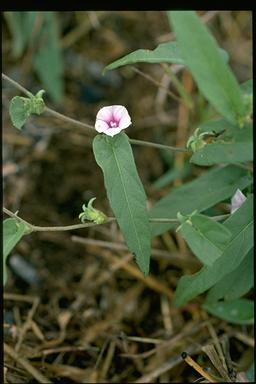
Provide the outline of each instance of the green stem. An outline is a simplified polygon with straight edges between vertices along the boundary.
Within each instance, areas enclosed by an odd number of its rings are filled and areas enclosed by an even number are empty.
[[[37,226],[30,223],[20,217],[15,213],[3,207],[3,212],[19,221],[23,223],[29,228],[31,232],[45,232],[68,231],[72,230],[81,229],[98,225],[102,225],[100,224],[92,223],[78,224],[65,226],[50,226],[52,227],[47,226],[43,227],[41,226]],[[179,219],[165,218],[151,218],[148,220],[152,223],[179,223]],[[230,215],[228,214],[224,215],[216,216],[210,218],[217,221],[220,220],[227,218]],[[116,221],[116,217],[107,217],[106,221],[101,224],[105,224]]]
[[[170,150],[180,152],[191,152],[191,151],[185,148],[180,148],[166,145],[144,141],[132,139],[129,138],[130,143],[137,145],[153,147],[161,149]]]
[[[69,123],[82,127],[94,134],[96,133],[93,126],[89,124],[82,122],[79,121],[64,115],[56,111],[55,111],[48,107],[45,107],[44,111],[49,113],[51,115]],[[178,148],[166,145],[159,144],[146,141],[137,140],[133,139],[129,139],[130,142],[135,145],[148,146],[162,149],[183,152],[191,152],[187,149],[185,148]],[[6,75],[2,73],[2,78],[10,83],[15,87],[27,95],[27,96],[31,97],[34,95],[18,83]]]
[[[191,109],[193,107],[193,103],[191,97],[187,92],[183,85],[179,80],[177,76],[172,72],[171,67],[167,64],[163,63],[162,66],[162,67],[164,70],[170,77],[177,89],[184,102],[187,106],[187,107]]]
[[[31,231],[32,232],[44,232],[55,231],[53,232],[60,231],[67,231],[85,228],[94,226],[100,224],[91,223],[79,224],[64,226],[50,226],[52,227],[44,226],[46,227],[38,226],[34,225],[26,221],[20,217],[16,214],[3,207],[3,212],[12,217],[25,224]],[[107,221],[104,223],[108,223],[115,220],[115,218],[107,218]]]
[[[2,79],[6,80],[7,81],[15,87],[25,94],[29,97],[33,97],[33,94],[23,87],[18,83],[12,79],[10,78],[6,75],[2,73]]]

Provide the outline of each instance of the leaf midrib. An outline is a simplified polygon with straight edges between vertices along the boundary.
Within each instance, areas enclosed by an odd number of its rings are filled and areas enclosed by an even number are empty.
[[[121,171],[117,157],[112,144],[111,142],[111,147],[113,154],[114,157],[117,165],[118,171],[120,175],[121,182],[124,192],[125,198],[127,202],[128,209],[133,225],[136,236],[137,242],[141,253],[142,255],[142,249],[137,230],[132,213],[130,206],[129,200],[127,195],[123,179]]]
[[[219,250],[222,253],[223,249],[224,249],[225,249],[226,245],[225,243],[224,248],[220,248],[220,246],[216,244],[209,238],[198,228],[197,228],[194,226],[193,226],[195,231],[198,232],[201,237],[209,243],[215,248]],[[230,239],[231,240],[232,236]]]

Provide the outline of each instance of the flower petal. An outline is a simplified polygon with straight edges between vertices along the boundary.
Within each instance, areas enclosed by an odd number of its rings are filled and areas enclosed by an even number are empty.
[[[235,194],[234,195],[231,200],[231,214],[235,212],[246,200],[246,198],[244,194],[239,190],[241,189],[237,189]]]
[[[95,123],[95,127],[96,131],[100,133],[105,132],[106,132],[109,127],[108,123],[103,120],[99,119],[97,119]]]
[[[131,119],[127,110],[124,106],[120,105],[114,105],[113,108],[113,114],[114,120],[118,122],[120,124],[118,124],[122,129],[127,128],[130,124],[131,126]]]
[[[120,105],[114,105],[112,106],[108,106],[101,108],[98,112],[96,117],[95,128],[98,132],[107,134],[112,137],[117,134],[123,129],[127,128],[131,123],[131,119],[127,110],[124,106]]]
[[[104,121],[108,123],[112,120],[113,116],[113,106],[107,106],[102,108],[98,111],[98,112],[96,116],[96,120],[99,119]]]
[[[122,128],[118,127],[114,128],[111,128],[107,129],[104,133],[107,135],[112,137],[117,134],[121,132],[122,130]]]

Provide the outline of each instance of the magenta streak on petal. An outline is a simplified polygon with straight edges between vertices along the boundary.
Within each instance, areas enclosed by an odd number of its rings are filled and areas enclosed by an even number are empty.
[[[114,122],[112,118],[108,119],[104,119],[98,118],[96,119],[104,122],[107,123],[109,127],[107,129],[111,128],[115,128],[119,125],[117,124],[115,120]],[[118,125],[115,127],[112,127],[111,124],[112,123],[114,123]]]

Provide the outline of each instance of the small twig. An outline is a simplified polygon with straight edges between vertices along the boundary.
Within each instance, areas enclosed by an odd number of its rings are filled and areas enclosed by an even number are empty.
[[[33,304],[35,300],[35,296],[24,295],[12,293],[4,292],[3,296],[4,300],[19,301],[23,301],[28,303],[32,303]]]
[[[100,380],[98,381],[102,382],[106,381],[107,374],[111,365],[113,359],[116,346],[116,341],[114,340],[112,340],[109,345],[108,351],[107,352],[106,357],[102,365],[100,376]]]
[[[27,318],[25,322],[21,328],[19,334],[18,340],[15,346],[15,351],[18,352],[21,346],[21,344],[28,330],[30,329],[31,325],[31,321],[38,306],[40,302],[40,301],[39,297],[35,297],[31,308],[28,313]]]
[[[182,362],[183,360],[180,354],[170,358],[155,369],[137,379],[134,383],[150,383],[156,380],[162,374],[167,372]],[[187,350],[190,354],[194,353],[195,354],[200,352],[202,347],[200,346],[193,346],[193,344],[190,348],[189,346]]]
[[[131,69],[136,73],[140,74],[140,75],[148,80],[157,86],[165,89],[167,94],[177,101],[179,102],[183,102],[183,100],[172,92],[162,85],[161,82],[160,82],[156,80],[152,77],[149,75],[144,73],[144,72],[133,66],[131,66]]]
[[[182,352],[182,357],[188,365],[189,365],[205,378],[207,380],[212,383],[215,383],[216,381],[213,377],[203,370],[203,369],[193,358],[186,353],[188,352]]]
[[[5,343],[4,344],[4,352],[6,353],[14,360],[19,364],[23,366],[37,381],[37,382],[45,384],[46,383],[52,383],[52,381],[51,381],[43,375],[42,374],[40,371],[33,367],[29,361],[27,359],[20,356],[19,355],[12,347]]]
[[[139,280],[140,280],[147,286],[151,289],[157,292],[159,292],[166,295],[169,299],[173,300],[173,291],[166,284],[159,281],[152,275],[145,277],[143,273],[134,265],[128,262],[132,260],[132,254],[127,261],[126,259],[125,262],[120,265],[121,268],[134,277]],[[110,252],[110,253],[101,252],[101,257],[103,257],[111,264],[109,265],[119,264],[120,260],[121,259]],[[84,244],[84,239],[77,236],[72,236],[72,240],[77,243]]]
[[[125,336],[126,341],[127,340],[134,341],[140,343],[146,343],[158,345],[156,344],[162,344],[164,340],[160,339],[146,337],[130,336]]]
[[[170,262],[174,265],[180,268],[185,266],[192,268],[199,268],[200,262],[195,258],[180,258],[180,254],[171,252],[165,250],[152,248],[151,250],[151,254],[153,258],[157,258],[164,259]],[[112,250],[123,251],[128,251],[128,248],[125,243],[117,242],[112,242],[100,240],[89,238],[83,238],[83,244],[96,246],[98,247],[107,248]],[[81,238],[77,236],[71,236],[71,241],[75,241]]]

